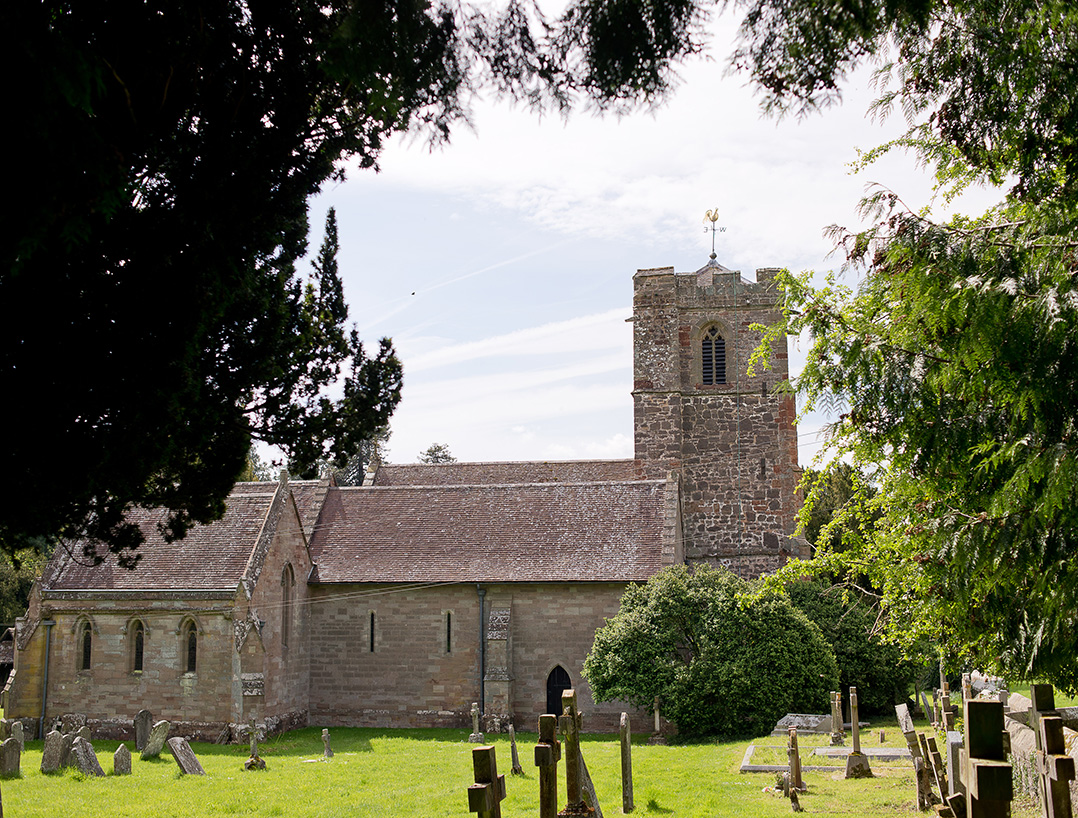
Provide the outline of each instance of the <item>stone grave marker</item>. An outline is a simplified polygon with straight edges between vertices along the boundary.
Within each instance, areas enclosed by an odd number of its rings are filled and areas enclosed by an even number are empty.
[[[1039,777],[1042,811],[1043,818],[1072,818],[1072,807],[1069,783],[1075,779],[1075,761],[1067,754],[1063,733],[1063,720],[1054,707],[1054,689],[1049,684],[1036,684],[1031,686],[1031,695],[1030,726],[1035,730],[1036,746],[1036,766]]]
[[[963,748],[963,735],[956,731],[950,731],[946,733],[947,749],[947,773],[949,792],[944,796],[945,800],[956,793],[965,794],[965,789],[961,779],[961,756]]]
[[[557,766],[561,756],[561,747],[556,737],[557,717],[552,714],[545,714],[539,717],[539,737],[534,752],[535,764],[539,769],[540,805],[540,818],[556,818],[558,811],[557,784],[558,776]]]
[[[1003,705],[996,701],[968,700],[964,706],[964,723],[965,750],[963,754],[965,795],[956,794],[948,798],[948,803],[956,815],[965,815],[969,818],[1009,818],[1011,802],[1013,798],[1012,768],[1006,757],[1003,740],[1004,728]]]
[[[923,755],[914,723],[909,713],[907,704],[896,705],[896,713],[901,731],[906,741],[914,768],[917,787],[917,806],[920,811],[928,810],[935,801],[931,786],[930,775],[926,760]]]
[[[154,722],[152,714],[148,709],[142,709],[137,714],[134,722],[135,734],[135,749],[140,752],[144,749]]]
[[[92,742],[91,732],[89,726],[84,724],[83,726],[79,727],[75,734],[80,737],[87,742]]]
[[[76,768],[85,775],[92,776],[104,776],[104,772],[98,760],[91,743],[80,735],[75,738],[72,745],[71,754]]]
[[[487,745],[473,749],[473,770],[475,783],[469,786],[468,791],[469,811],[477,813],[480,818],[501,818],[501,802],[506,797],[505,780],[504,775],[498,775],[494,746]]]
[[[582,797],[587,808],[592,811],[586,814],[594,816],[594,818],[604,818],[597,796],[596,791],[584,758],[582,752],[579,756]]]
[[[797,727],[790,727],[788,733],[788,749],[787,747],[789,770],[789,785],[791,790],[804,791],[805,789],[802,778],[801,765],[798,746],[797,731]]]
[[[648,745],[666,745],[666,739],[661,733],[660,710],[660,698],[656,696],[653,703],[654,729],[653,733],[649,738]]]
[[[567,803],[564,809],[559,812],[559,816],[588,815],[592,812],[585,803],[582,794],[579,735],[582,721],[581,715],[577,709],[576,689],[568,689],[562,693],[563,713],[559,720],[559,724],[565,750]]]
[[[205,775],[204,770],[185,738],[178,736],[170,739],[166,742],[172,755],[180,769],[182,774],[199,775]]]
[[[41,771],[44,775],[58,772],[61,768],[63,760],[64,748],[63,736],[58,730],[52,730],[45,736],[41,766]]]
[[[22,745],[14,738],[9,738],[0,743],[0,778],[17,778],[21,776],[21,757]]]
[[[323,728],[322,733],[322,739],[324,747],[323,758],[332,758],[334,754],[330,744],[330,734],[328,728]]]
[[[849,699],[851,722],[852,750],[847,759],[845,779],[873,777],[868,758],[861,750],[857,691],[855,687],[851,687]]]
[[[631,733],[629,719],[627,712],[622,712],[620,718],[619,729],[621,756],[621,767],[623,802],[623,813],[627,814],[633,812],[634,808],[631,751]]]
[[[164,748],[171,726],[169,721],[165,720],[160,720],[153,725],[150,732],[145,745],[141,752],[141,759],[145,760],[159,757]]]
[[[259,756],[258,747],[259,732],[254,718],[252,717],[249,724],[250,756],[244,763],[244,769],[250,771],[250,770],[259,771],[266,769],[266,762]]]
[[[23,724],[20,720],[16,720],[11,727],[11,738],[16,739],[19,743],[21,748],[25,750],[25,737]]]
[[[477,702],[473,702],[471,708],[472,728],[472,732],[469,736],[468,742],[473,743],[482,743],[484,740],[484,736],[480,730],[479,722],[480,714],[479,708]]]
[[[940,798],[945,802],[948,795],[948,788],[943,761],[936,747],[934,736],[928,737],[923,733],[919,735],[919,740],[922,756],[936,784],[936,788],[940,794]]]
[[[79,737],[76,732],[63,733],[62,739],[61,760],[60,764],[61,768],[76,766],[75,760],[73,756],[73,745],[75,741]]]
[[[116,750],[113,757],[113,775],[127,775],[132,773],[132,761],[131,754],[124,743],[121,743]]]
[[[842,698],[841,691],[831,691],[831,727],[830,740],[831,746],[844,746],[845,736],[842,714]]]
[[[511,723],[508,728],[511,745],[511,754],[512,764],[511,773],[514,775],[523,776],[524,774],[519,758],[517,745],[515,738],[515,731],[514,727]]]

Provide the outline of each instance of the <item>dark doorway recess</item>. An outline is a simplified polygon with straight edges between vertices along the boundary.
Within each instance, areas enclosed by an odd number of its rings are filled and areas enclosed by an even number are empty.
[[[564,690],[572,689],[572,681],[567,671],[559,665],[554,668],[548,676],[546,688],[547,692],[546,713],[560,715],[562,711],[561,697]]]

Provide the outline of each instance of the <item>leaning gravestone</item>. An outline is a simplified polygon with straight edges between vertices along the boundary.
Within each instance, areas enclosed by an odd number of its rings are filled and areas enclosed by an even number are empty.
[[[131,755],[125,744],[121,743],[114,754],[113,761],[113,775],[124,775],[131,774],[132,768],[132,762]]]
[[[164,747],[170,728],[170,722],[162,720],[154,724],[147,739],[146,744],[141,752],[141,756],[142,760],[159,757]]]
[[[61,768],[65,768],[75,766],[75,761],[72,752],[74,742],[79,736],[73,732],[68,733],[64,733],[62,737],[62,746],[60,758],[60,764]]]
[[[104,776],[104,772],[96,756],[91,743],[80,736],[74,740],[71,751],[75,767],[86,776]]]
[[[0,743],[0,777],[5,778],[18,778],[21,774],[20,764],[22,747],[16,738],[9,738]]]
[[[201,775],[205,774],[201,765],[184,737],[173,737],[167,741],[168,747],[180,769],[182,774]]]
[[[86,741],[91,743],[91,733],[90,729],[87,725],[83,725],[76,731],[76,735]]]
[[[41,767],[41,773],[46,774],[58,772],[62,765],[64,749],[63,735],[59,731],[53,730],[45,736]]]
[[[135,748],[138,752],[143,750],[148,739],[153,723],[153,717],[151,711],[142,708],[138,713],[135,719]]]
[[[19,743],[21,748],[25,749],[24,727],[21,721],[16,721],[12,724],[11,731],[11,738],[16,739]]]

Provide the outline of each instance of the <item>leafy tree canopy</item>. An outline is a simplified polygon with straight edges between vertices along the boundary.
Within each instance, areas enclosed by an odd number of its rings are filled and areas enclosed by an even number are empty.
[[[761,735],[772,729],[776,721],[788,712],[815,712],[825,710],[829,692],[839,684],[835,656],[816,625],[780,595],[747,595],[750,585],[728,571],[701,566],[691,573],[683,565],[665,569],[643,585],[631,585],[623,596],[618,614],[596,632],[595,642],[584,664],[584,673],[598,702],[621,698],[639,707],[648,707],[658,695],[664,715],[676,724],[681,735]]]

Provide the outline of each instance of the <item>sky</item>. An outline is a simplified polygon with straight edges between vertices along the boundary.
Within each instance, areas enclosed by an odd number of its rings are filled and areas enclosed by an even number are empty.
[[[619,117],[575,113],[568,119],[539,116],[490,99],[475,103],[471,128],[457,128],[449,146],[433,149],[416,137],[395,139],[380,157],[380,172],[349,168],[347,181],[327,186],[311,203],[312,251],[317,250],[327,208],[336,208],[341,247],[338,259],[352,320],[372,350],[380,337],[391,337],[404,367],[403,398],[391,422],[388,460],[413,463],[431,443],[444,443],[460,461],[632,458],[632,276],[637,269],[672,266],[679,272],[695,271],[707,262],[712,240],[703,223],[705,210],[719,209],[718,262],[752,280],[757,267],[776,267],[823,272],[843,265],[823,231],[829,225],[858,226],[857,203],[870,183],[884,184],[917,209],[931,201],[931,182],[910,157],[894,156],[855,176],[848,167],[858,154],[902,133],[906,124],[897,116],[881,124],[865,117],[872,96],[867,69],[849,78],[842,104],[804,118],[766,119],[746,79],[724,72],[735,23],[725,18],[716,25],[709,57],[681,67],[679,87],[661,108]],[[824,417],[808,412],[799,423],[799,461],[810,466],[820,447]],[[807,349],[807,339],[790,339],[791,367],[796,371]],[[994,196],[975,192],[966,204],[989,203]]]

